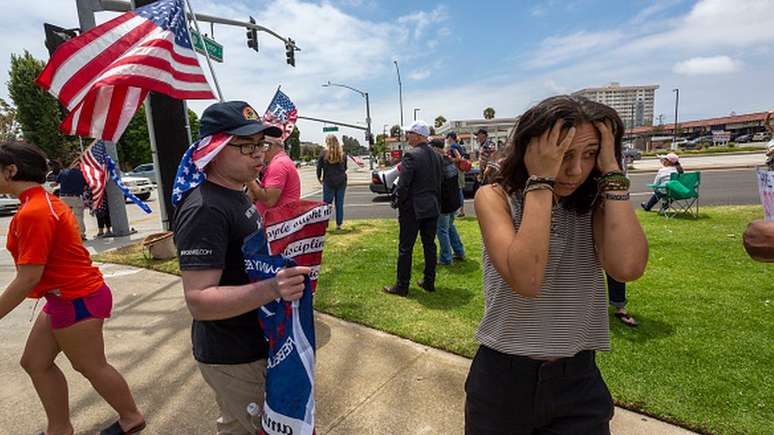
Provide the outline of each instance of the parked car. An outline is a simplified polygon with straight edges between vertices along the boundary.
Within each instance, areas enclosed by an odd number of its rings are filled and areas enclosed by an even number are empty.
[[[9,213],[13,213],[18,209],[20,205],[20,201],[16,198],[11,195],[5,194],[0,194],[0,213],[4,214]]]
[[[754,142],[763,142],[768,141],[771,139],[771,135],[767,132],[757,132],[752,136],[751,141]]]
[[[149,178],[123,175],[120,180],[126,185],[130,192],[139,198],[140,200],[145,201],[150,198],[154,186]]]
[[[738,136],[737,136],[735,140],[736,143],[747,143],[751,142],[752,138],[753,135],[749,134],[743,134]]]
[[[399,173],[399,164],[384,170],[372,172],[372,179],[369,188],[373,193],[380,194],[391,194],[395,188]],[[475,167],[465,174],[465,186],[462,193],[467,196],[474,196],[480,185],[478,179],[480,169]]]
[[[154,184],[158,184],[156,171],[153,163],[146,163],[137,166],[131,171],[124,174],[125,176],[136,177],[145,177],[149,179]]]
[[[642,154],[640,150],[632,146],[623,146],[622,153],[625,160],[628,164],[636,160],[640,160],[642,158]]]

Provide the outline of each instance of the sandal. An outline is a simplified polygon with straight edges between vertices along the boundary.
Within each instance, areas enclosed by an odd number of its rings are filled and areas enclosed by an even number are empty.
[[[615,315],[624,325],[631,327],[636,327],[639,325],[638,324],[634,318],[626,313],[618,312],[616,312]]]
[[[100,435],[117,435],[132,434],[137,433],[143,430],[146,426],[146,422],[144,421],[126,431],[124,431],[117,420],[115,423],[100,432]]]

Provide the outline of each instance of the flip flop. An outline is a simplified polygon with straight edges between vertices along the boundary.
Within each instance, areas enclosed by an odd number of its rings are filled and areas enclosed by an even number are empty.
[[[145,429],[146,425],[145,421],[131,428],[127,431],[124,431],[121,427],[118,421],[100,432],[100,435],[125,435],[137,433]]]
[[[638,324],[634,318],[626,313],[616,312],[615,315],[624,325],[631,327],[636,327],[639,325]]]

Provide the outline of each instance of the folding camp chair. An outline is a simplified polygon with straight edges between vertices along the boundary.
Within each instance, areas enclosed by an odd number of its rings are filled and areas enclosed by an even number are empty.
[[[700,172],[686,172],[681,174],[672,172],[670,180],[665,186],[665,195],[662,200],[660,213],[669,218],[675,217],[679,214],[686,214],[694,218],[698,218],[699,212],[699,198]]]

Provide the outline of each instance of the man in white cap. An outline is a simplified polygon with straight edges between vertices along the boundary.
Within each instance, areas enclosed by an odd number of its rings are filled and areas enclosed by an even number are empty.
[[[396,284],[392,287],[384,286],[385,293],[407,296],[411,278],[412,254],[417,235],[421,235],[425,262],[423,279],[417,282],[418,286],[429,292],[435,291],[435,273],[437,258],[435,241],[437,222],[440,212],[440,198],[442,175],[441,157],[426,144],[431,131],[425,121],[415,121],[408,127],[404,127],[408,143],[412,147],[402,156],[398,185],[396,190],[399,215],[400,234]]]

